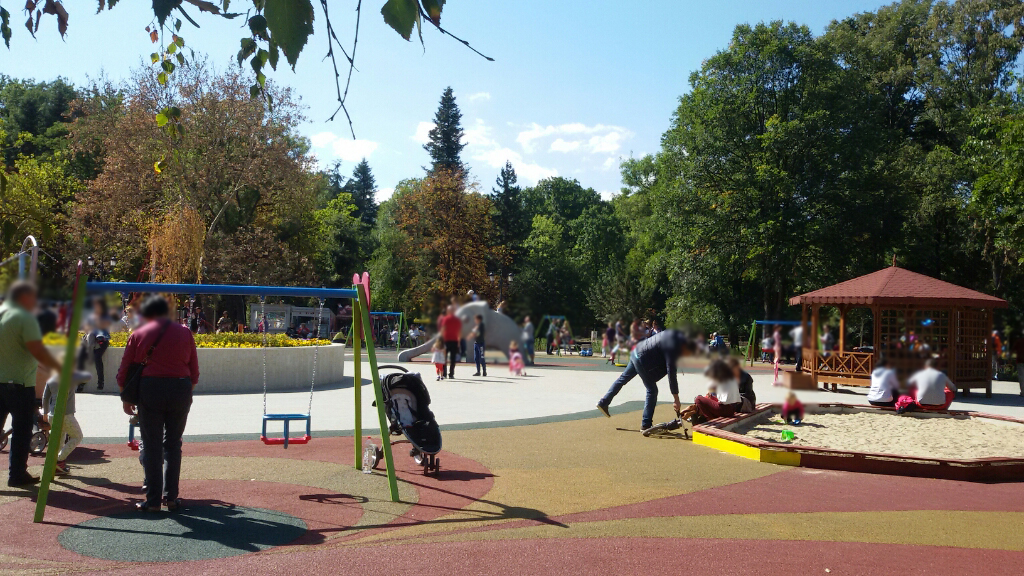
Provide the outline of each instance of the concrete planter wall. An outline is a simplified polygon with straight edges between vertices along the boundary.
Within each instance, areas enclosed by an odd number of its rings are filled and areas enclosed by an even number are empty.
[[[200,380],[196,388],[196,393],[260,393],[263,389],[263,350],[259,348],[198,348]],[[314,347],[291,347],[287,348],[266,348],[267,389],[273,391],[295,391],[309,389],[312,377]],[[342,343],[318,347],[316,387],[321,388],[340,385],[344,377],[345,347]],[[104,357],[105,377],[105,392],[113,394],[118,392],[115,377],[125,349],[112,347],[107,350]],[[94,374],[94,381],[86,388],[91,391],[95,389],[95,368],[91,362],[87,362],[87,370]],[[51,352],[63,352],[63,347],[51,347]]]

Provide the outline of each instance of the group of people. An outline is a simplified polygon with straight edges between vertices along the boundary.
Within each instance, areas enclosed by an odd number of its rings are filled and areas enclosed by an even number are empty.
[[[731,416],[736,413],[752,410],[756,403],[756,396],[753,389],[753,378],[743,370],[737,359],[714,359],[704,373],[710,383],[708,393],[695,398],[692,406],[682,412],[678,386],[677,363],[681,357],[695,353],[698,346],[680,330],[670,329],[657,332],[641,340],[631,349],[629,362],[624,370],[597,404],[597,409],[606,416],[610,416],[609,408],[614,398],[628,382],[639,376],[646,390],[646,397],[641,419],[641,431],[646,430],[653,425],[653,416],[659,393],[658,382],[667,377],[675,411],[693,423],[715,418]]]
[[[123,403],[123,412],[138,417],[142,440],[140,456],[144,471],[146,498],[135,506],[142,511],[159,511],[164,504],[172,511],[180,507],[179,490],[182,438],[192,401],[192,392],[199,379],[198,360],[194,338],[188,327],[171,320],[169,303],[161,296],[150,296],[138,306],[140,324],[129,337],[116,378],[119,387],[123,389],[134,366],[140,367],[137,403]],[[9,458],[8,486],[15,487],[35,484],[39,479],[27,472],[31,436],[41,407],[46,420],[52,425],[59,399],[59,375],[62,364],[42,343],[43,332],[35,315],[38,303],[37,288],[28,281],[18,281],[12,284],[0,309],[0,424],[10,416],[12,427]],[[66,460],[84,437],[75,416],[76,385],[92,378],[87,372],[75,371],[67,394],[62,424],[64,439],[59,448],[57,473],[68,473]],[[36,399],[36,376],[39,369],[50,372],[42,398]],[[107,318],[104,306],[95,304],[89,326],[102,326],[100,319]]]
[[[924,367],[910,376],[907,380],[905,388],[901,388],[894,363],[888,356],[883,355],[871,375],[871,384],[867,397],[869,403],[876,406],[895,407],[900,413],[916,410],[945,410],[951,405],[956,393],[956,387],[946,374],[937,368],[937,361],[933,356],[925,360]]]
[[[621,320],[614,322],[609,322],[602,337],[602,357],[608,358],[608,363],[614,363],[616,355],[622,350],[631,350],[644,340],[662,332],[657,320],[643,320],[635,318],[630,325],[628,332]]]

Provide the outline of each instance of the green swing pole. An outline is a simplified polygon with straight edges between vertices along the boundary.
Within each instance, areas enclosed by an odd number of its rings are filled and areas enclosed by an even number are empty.
[[[43,471],[37,497],[34,522],[38,523],[43,522],[50,484],[54,476],[57,459],[64,435],[63,423],[73,370],[76,344],[76,339],[72,334],[72,330],[76,336],[80,322],[85,296],[86,276],[81,274],[83,265],[79,261],[76,277],[76,283],[72,299],[73,303],[63,364],[61,371],[59,385]]]
[[[362,355],[361,348],[362,340],[360,336],[361,332],[361,307],[357,299],[353,304],[353,321],[350,327],[349,335],[352,340],[354,364],[354,401],[355,405],[354,426],[355,469],[362,470],[362,440],[361,435],[362,431],[361,388],[361,371]],[[354,333],[356,338],[351,338]],[[356,290],[360,288],[355,285]]]
[[[385,411],[385,406],[375,353],[375,347],[369,344],[372,339],[366,290],[368,290],[368,286],[358,285],[357,292],[363,324],[363,331],[364,337],[367,341],[367,354],[374,390],[380,430],[382,446],[389,484],[390,495],[393,502],[400,502],[392,455],[391,445],[389,440],[390,432]]]

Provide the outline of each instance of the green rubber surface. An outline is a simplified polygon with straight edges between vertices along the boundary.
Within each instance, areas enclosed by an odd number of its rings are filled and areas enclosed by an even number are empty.
[[[180,509],[175,513],[165,512],[151,514],[134,511],[92,519],[67,529],[60,533],[58,540],[61,546],[82,555],[116,561],[145,562],[174,562],[222,558],[260,551],[290,543],[305,534],[307,527],[303,521],[291,515],[272,510],[218,505],[199,505]]]

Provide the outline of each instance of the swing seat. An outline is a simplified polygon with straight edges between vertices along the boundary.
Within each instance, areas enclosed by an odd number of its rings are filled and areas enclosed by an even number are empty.
[[[286,449],[289,444],[307,444],[311,439],[311,418],[310,414],[296,414],[265,414],[263,417],[261,440],[265,445],[283,445]],[[267,423],[270,421],[282,421],[284,426],[283,436],[274,438],[267,437]],[[289,437],[290,424],[293,421],[305,421],[306,427],[305,436]]]

